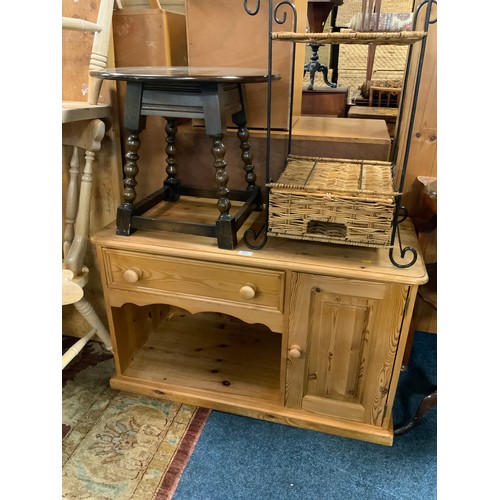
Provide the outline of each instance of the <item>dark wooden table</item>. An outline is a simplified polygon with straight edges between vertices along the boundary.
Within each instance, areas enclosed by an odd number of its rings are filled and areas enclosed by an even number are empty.
[[[219,248],[233,249],[237,243],[237,232],[252,211],[261,210],[261,191],[256,182],[250,147],[245,108],[244,84],[263,83],[268,81],[267,71],[263,69],[228,67],[126,67],[91,71],[91,75],[110,80],[125,81],[127,85],[124,109],[123,126],[129,130],[125,157],[123,202],[117,210],[117,235],[129,235],[138,229],[163,229],[215,237]],[[211,152],[214,160],[216,190],[182,186],[177,178],[176,149],[176,122],[177,118],[204,119],[206,133],[212,140]],[[166,117],[166,176],[162,188],[136,203],[136,191],[140,142],[139,135],[146,125],[146,118],[149,114]],[[162,201],[177,202],[182,195],[216,198],[220,215],[214,224],[203,224],[145,216],[146,212]],[[237,128],[247,186],[246,191],[231,191],[227,188],[228,178],[226,170],[224,138],[227,119],[230,115]],[[244,202],[235,215],[230,215],[231,199]],[[279,79],[280,75],[276,74],[271,79]]]
[[[334,17],[333,15],[334,9],[343,4],[343,0],[308,0],[307,11],[307,16],[310,33],[322,33],[327,19],[330,14],[335,18],[336,16],[336,9]],[[310,77],[310,83],[306,90],[312,91],[314,87],[315,73],[322,72],[324,82],[328,87],[335,88],[337,84],[328,81],[328,68],[320,63],[318,52],[321,44],[309,44],[311,48],[311,58],[309,62],[304,65],[304,74],[309,71]]]

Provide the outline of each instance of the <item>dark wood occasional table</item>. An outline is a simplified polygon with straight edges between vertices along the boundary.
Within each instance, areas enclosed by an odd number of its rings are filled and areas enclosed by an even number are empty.
[[[307,16],[310,33],[322,33],[326,22],[329,15],[332,14],[332,18],[336,19],[336,9],[343,4],[343,0],[308,0],[307,11]],[[311,57],[309,62],[304,65],[304,74],[309,71],[310,77],[310,83],[306,90],[312,91],[314,87],[315,75],[318,71],[322,73],[324,82],[328,87],[335,88],[337,84],[328,81],[328,68],[319,62],[319,58],[318,51],[322,44],[311,44]]]
[[[125,154],[123,203],[117,208],[117,234],[128,236],[138,229],[167,230],[216,237],[218,248],[233,249],[237,244],[237,233],[251,212],[262,210],[261,188],[256,183],[245,109],[244,84],[263,83],[268,82],[267,69],[228,67],[124,67],[90,71],[91,75],[110,80],[125,81],[126,85],[123,125],[129,132]],[[204,119],[206,133],[212,140],[211,152],[214,160],[216,190],[182,185],[177,178],[176,149],[177,118]],[[139,135],[146,125],[146,118],[149,114],[166,117],[166,177],[162,187],[142,200],[136,203],[136,191],[140,142]],[[217,199],[217,207],[220,213],[214,224],[205,224],[147,216],[146,212],[162,201],[177,202],[181,196],[194,196]],[[243,191],[228,190],[228,175],[226,171],[224,138],[228,115],[237,127],[247,188]],[[230,214],[231,200],[244,202],[235,215]],[[271,79],[279,79],[280,75],[274,74]]]

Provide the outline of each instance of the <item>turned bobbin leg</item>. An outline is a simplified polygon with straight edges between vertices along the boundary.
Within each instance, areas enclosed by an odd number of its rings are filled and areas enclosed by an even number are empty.
[[[219,197],[217,204],[220,214],[219,219],[226,219],[229,215],[229,211],[231,206],[231,202],[227,196],[230,190],[227,188],[228,176],[226,169],[227,164],[224,159],[226,151],[225,147],[222,141],[223,134],[219,134],[211,137],[212,141],[213,141],[211,151],[214,158],[213,166],[216,169],[214,178],[217,186],[217,193]]]
[[[246,125],[246,119],[243,112],[241,112],[233,115],[233,121],[238,127],[237,135],[240,142],[240,148],[242,151],[241,156],[244,166],[243,168],[245,172],[245,180],[247,183],[247,190],[255,189],[256,181],[256,175],[254,171],[253,158],[252,152],[250,151],[251,145],[249,141],[249,131]]]
[[[138,162],[139,158],[138,151],[140,147],[139,133],[144,130],[146,117],[141,114],[141,109],[143,86],[142,82],[127,82],[124,115],[124,126],[130,133],[126,145],[125,164],[123,169],[124,179],[123,203],[117,208],[116,228],[117,226],[116,234],[121,235],[131,235],[135,230],[132,226],[132,218],[135,208],[134,203],[137,196],[135,189],[137,184],[136,177],[138,173]]]
[[[116,222],[117,228],[116,234],[121,235],[130,235],[136,230],[131,227],[132,218],[134,207],[134,202],[137,196],[135,189],[137,184],[136,177],[138,173],[138,163],[139,157],[138,152],[140,145],[139,135],[138,131],[133,131],[129,136],[126,143],[127,151],[125,158],[125,164],[123,169],[124,175],[124,180],[123,203],[117,208],[117,218]]]
[[[237,135],[240,142],[240,149],[242,150],[241,157],[244,165],[243,169],[245,172],[245,180],[247,184],[247,191],[254,191],[258,190],[259,192],[255,198],[255,211],[262,211],[262,200],[260,192],[260,187],[256,185],[256,175],[254,169],[252,152],[250,151],[251,145],[249,141],[249,131],[246,125],[246,119],[243,111],[234,115],[233,116],[233,121],[238,127]]]
[[[216,229],[218,244],[219,248],[234,249],[237,243],[236,236],[236,230],[234,218],[230,215],[229,211],[231,207],[231,203],[228,197],[229,189],[227,188],[228,176],[226,169],[227,164],[224,159],[226,151],[222,140],[224,134],[219,134],[210,136],[213,142],[211,151],[214,158],[215,180],[217,187],[217,193],[219,197],[217,204],[220,214],[216,222]]]
[[[180,197],[180,185],[179,181],[176,177],[177,173],[176,152],[176,138],[177,128],[175,119],[167,118],[167,122],[165,127],[166,137],[166,161],[167,165],[166,169],[167,177],[164,182],[164,186],[169,188],[165,193],[165,201],[178,201]]]

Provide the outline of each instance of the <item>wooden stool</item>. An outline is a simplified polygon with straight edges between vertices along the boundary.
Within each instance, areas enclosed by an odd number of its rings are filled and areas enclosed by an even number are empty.
[[[256,182],[252,161],[244,102],[243,84],[267,82],[266,70],[239,68],[171,67],[132,67],[96,71],[91,73],[103,79],[127,81],[124,116],[124,125],[130,132],[127,142],[126,162],[124,168],[124,201],[117,211],[117,234],[128,236],[138,229],[160,229],[216,237],[219,248],[232,249],[237,245],[237,232],[253,210],[261,211],[261,191]],[[176,118],[204,119],[206,134],[212,138],[212,153],[214,160],[216,191],[181,185],[177,178],[176,149]],[[167,155],[166,177],[162,187],[138,203],[135,202],[140,141],[139,134],[145,127],[145,118],[148,114],[166,117]],[[177,202],[182,195],[218,199],[217,204],[220,214],[214,224],[204,224],[146,216],[146,212],[162,201]],[[228,178],[226,171],[224,138],[227,115],[231,115],[233,121],[237,127],[247,187],[246,191],[231,191],[227,188]],[[230,214],[231,200],[243,201],[243,205],[234,216]],[[280,75],[274,75],[272,79],[278,79]]]

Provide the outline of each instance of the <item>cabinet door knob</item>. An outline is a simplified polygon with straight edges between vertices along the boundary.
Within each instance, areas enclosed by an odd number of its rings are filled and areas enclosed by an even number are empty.
[[[254,298],[256,294],[257,288],[254,284],[250,283],[247,283],[241,287],[239,291],[239,294],[242,299],[246,300],[250,300]]]
[[[299,345],[295,344],[289,346],[288,351],[288,357],[292,359],[297,359],[301,357],[302,355],[302,349]]]
[[[131,267],[124,272],[124,278],[127,282],[132,283],[138,282],[140,278],[141,278],[143,273],[142,270],[136,267]]]

